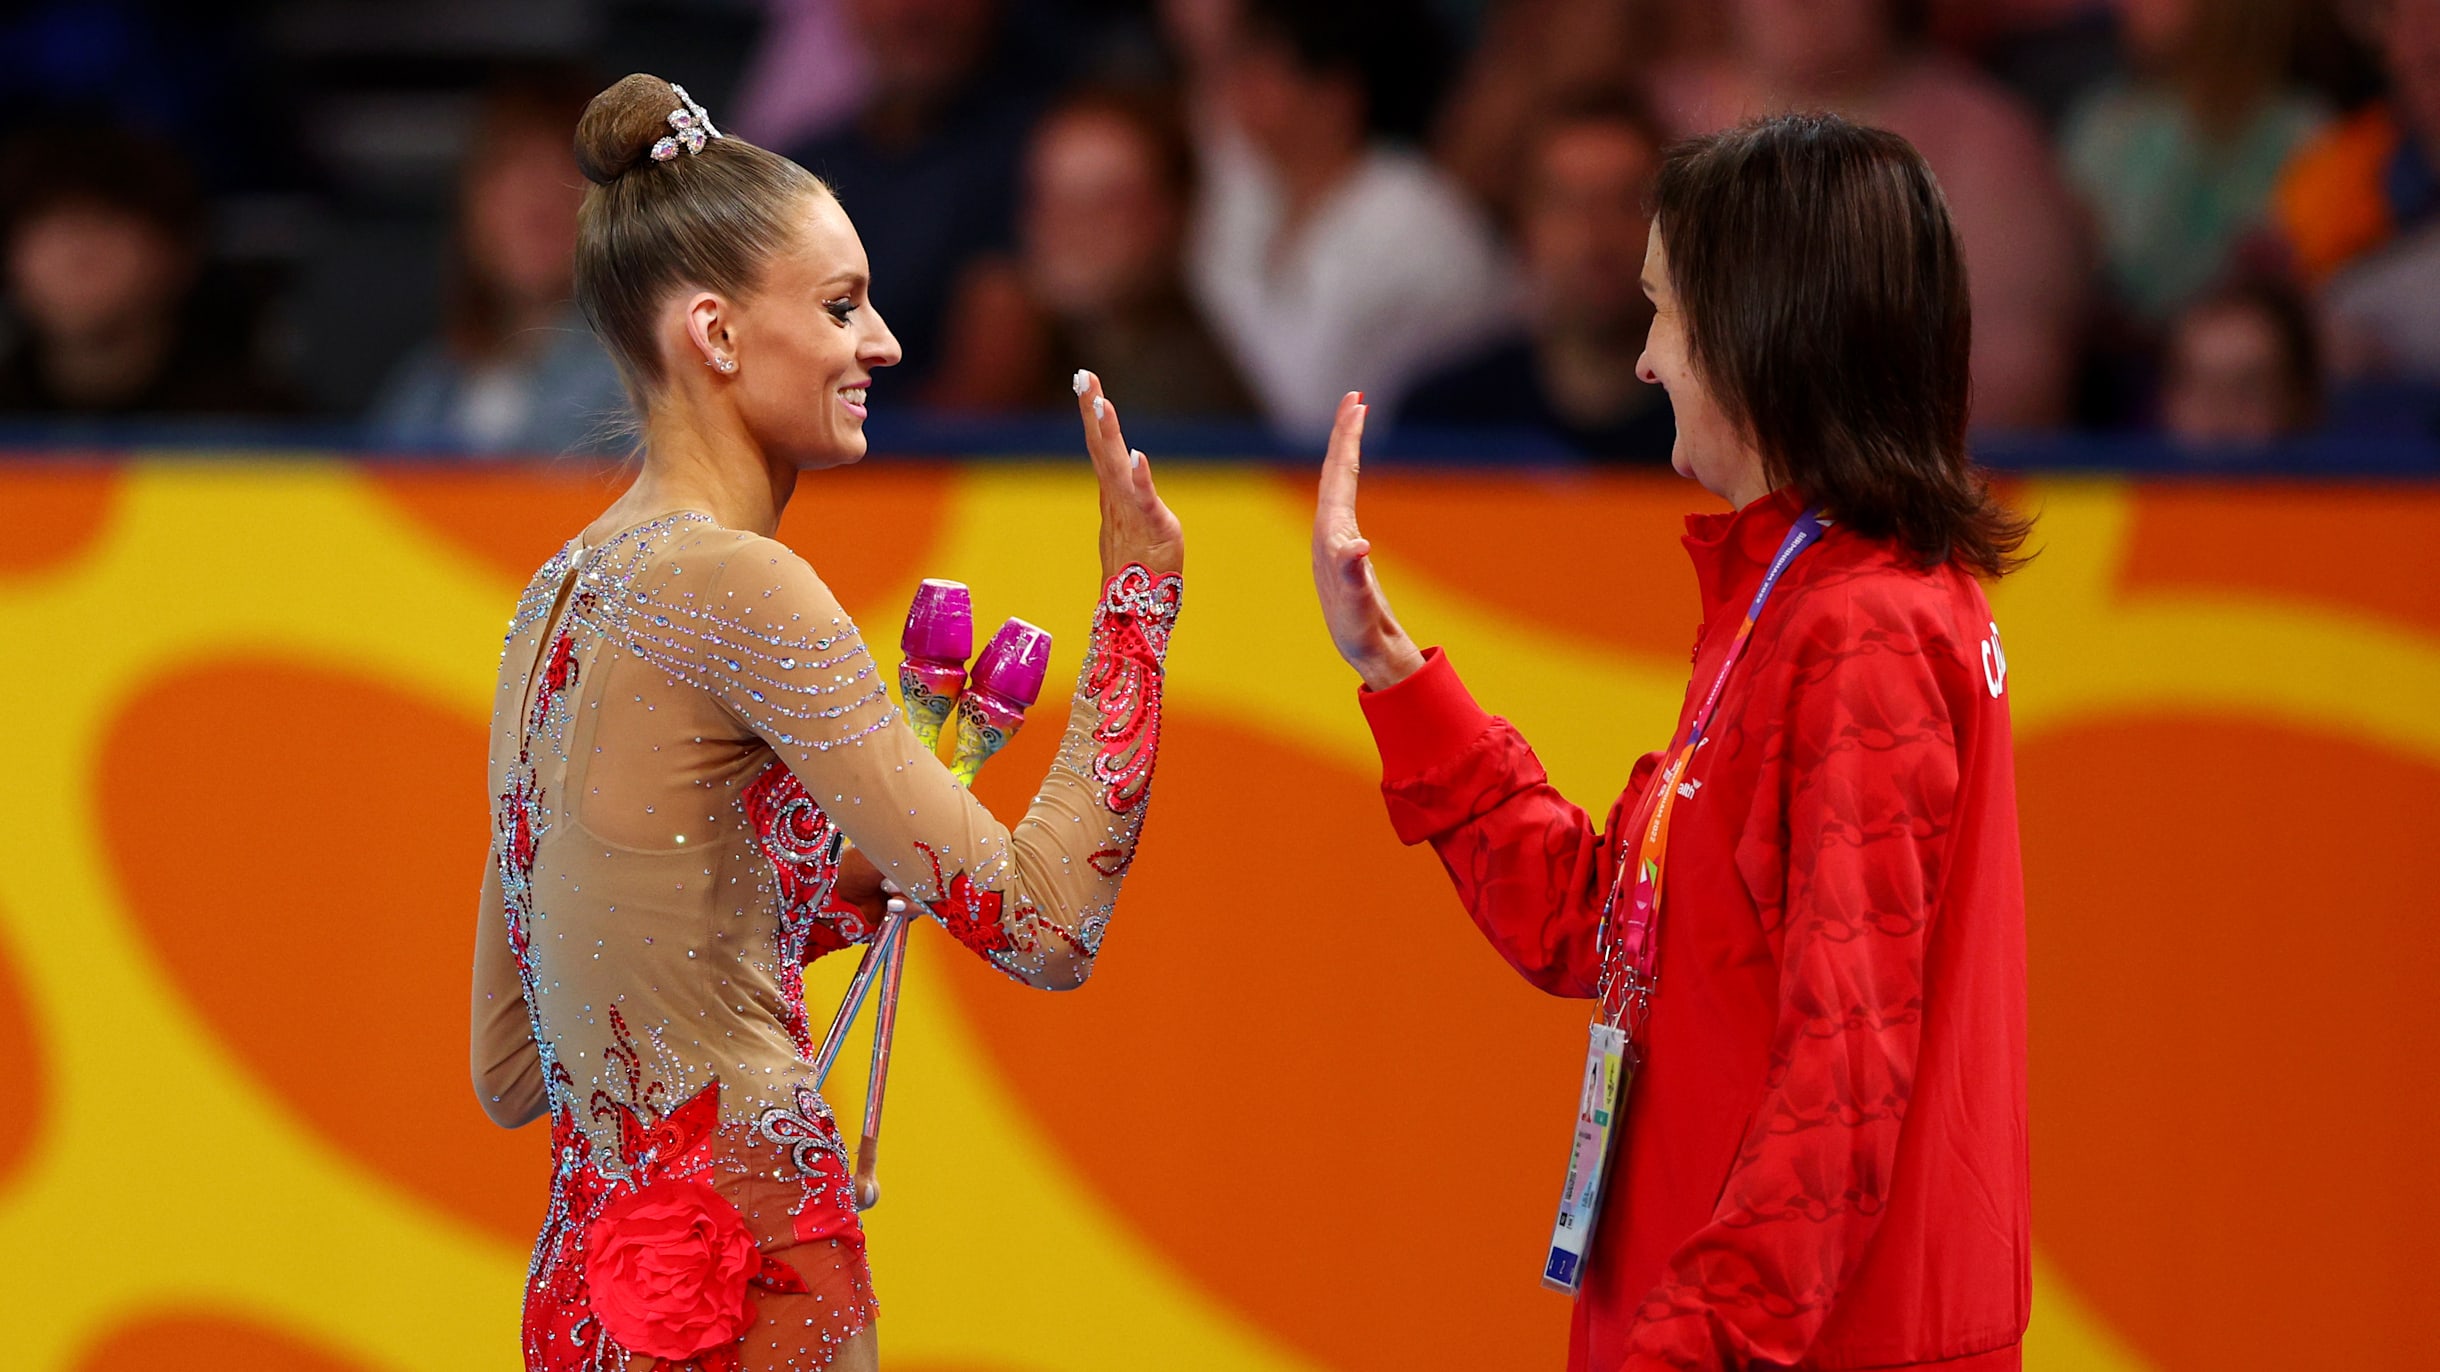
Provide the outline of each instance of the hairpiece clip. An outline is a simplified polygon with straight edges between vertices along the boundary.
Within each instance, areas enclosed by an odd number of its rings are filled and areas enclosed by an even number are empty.
[[[669,113],[667,121],[674,132],[659,139],[650,149],[650,158],[655,161],[666,161],[675,157],[682,148],[691,155],[701,153],[708,139],[718,139],[724,137],[712,123],[703,107],[687,94],[683,87],[672,83],[671,88],[683,107]]]

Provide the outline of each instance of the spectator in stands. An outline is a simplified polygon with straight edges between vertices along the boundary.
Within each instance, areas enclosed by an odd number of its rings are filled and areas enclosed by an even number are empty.
[[[2120,0],[2128,76],[2091,92],[2074,107],[2064,140],[2064,165],[2096,217],[2106,272],[2114,294],[2140,321],[2160,325],[2226,272],[2237,243],[2265,222],[2280,168],[2326,119],[2317,101],[2283,84],[2298,25],[2297,0]]]
[[[499,453],[554,454],[607,447],[623,427],[626,409],[615,367],[572,301],[573,260],[583,183],[571,157],[570,138],[595,82],[573,76],[502,85],[491,94],[463,167],[454,259],[445,288],[446,316],[443,334],[413,351],[393,373],[375,404],[371,423],[376,440],[396,446]]]
[[[1935,171],[1962,239],[1972,292],[1974,417],[1979,425],[2019,428],[2054,425],[2067,417],[2077,340],[2085,322],[2086,262],[2074,203],[2057,172],[2054,156],[2033,116],[1995,82],[1921,42],[1924,9],[1908,0],[1736,0],[1738,44],[1731,60],[1674,67],[1655,73],[1655,111],[1680,134],[1723,128],[1749,117],[1790,109],[1823,108],[1898,133],[1918,148]]]
[[[0,205],[6,205],[6,277],[17,337],[0,360],[0,411],[37,414],[151,415],[265,413],[290,409],[289,399],[255,363],[256,350],[230,320],[214,318],[198,297],[205,203],[187,164],[163,142],[110,126],[64,125],[28,129],[8,148],[0,175]]]
[[[1211,162],[1190,251],[1190,282],[1271,422],[1285,434],[1316,440],[1328,432],[1339,396],[1354,388],[1390,409],[1415,376],[1506,332],[1514,319],[1514,286],[1485,216],[1430,162],[1390,140],[1418,136],[1429,114],[1434,55],[1420,46],[1433,31],[1427,11],[1412,0],[1351,0],[1326,6],[1301,0],[1243,0],[1212,88],[1229,126]]]
[[[1530,333],[1419,382],[1399,417],[1406,423],[1537,430],[1592,459],[1668,465],[1676,433],[1666,396],[1636,376],[1653,311],[1639,284],[1650,224],[1646,206],[1661,159],[1658,133],[1637,104],[1622,95],[1582,96],[1560,106],[1528,141],[1518,224],[1530,297]]]
[[[1226,122],[1218,85],[1228,66],[1227,57],[1234,45],[1239,13],[1238,0],[1156,0],[1158,36],[1180,80],[1182,101],[1191,133],[1200,140],[1215,131],[1205,126]]]
[[[893,384],[923,381],[940,360],[949,298],[966,267],[989,254],[1011,252],[1018,172],[1031,129],[1058,77],[1048,56],[1025,51],[997,0],[848,0],[848,16],[869,65],[869,95],[849,125],[786,150],[790,157],[831,184],[862,230],[875,280],[886,284],[878,303],[886,311],[907,358]]]
[[[2376,33],[2392,89],[2389,98],[2369,105],[2301,150],[2284,171],[2277,194],[2277,224],[2304,275],[2318,285],[2331,333],[2333,371],[2347,376],[2386,375],[2440,381],[2440,239],[2440,0],[2391,0],[2380,13]]]
[[[1194,156],[1172,98],[1152,92],[1092,87],[1064,99],[1039,125],[1027,161],[1018,258],[987,260],[968,273],[951,316],[947,354],[928,399],[946,408],[1015,411],[1044,409],[1070,400],[1069,377],[1079,366],[1093,368],[1134,417],[1245,417],[1254,413],[1250,394],[1186,294],[1182,273],[1182,240],[1194,190]]]
[[[1662,0],[1505,0],[1489,9],[1483,30],[1435,132],[1435,153],[1442,164],[1504,223],[1513,222],[1531,149],[1556,99],[1570,92],[1616,86],[1634,81],[1660,52],[1674,24]]]
[[[833,133],[853,118],[869,95],[870,64],[848,15],[848,0],[764,0],[765,24],[740,82],[733,130],[725,119],[720,126],[766,147],[790,146]]]
[[[2165,430],[2179,442],[2199,449],[2257,447],[2309,430],[2320,414],[2320,363],[2313,324],[2305,302],[2291,289],[2271,279],[2246,280],[2208,294],[2183,311],[2172,330],[2161,410]]]
[[[1933,42],[1970,60],[2016,95],[2054,136],[2072,108],[2087,91],[2119,74],[2123,59],[2116,8],[2126,0],[1913,0],[1928,17],[1924,29]]]

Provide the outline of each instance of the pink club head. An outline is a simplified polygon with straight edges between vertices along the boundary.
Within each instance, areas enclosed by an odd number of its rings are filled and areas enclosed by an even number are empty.
[[[973,617],[970,590],[961,582],[937,579],[923,580],[909,609],[901,639],[902,652],[909,658],[963,664],[973,651]]]
[[[1013,617],[1001,626],[976,662],[971,677],[974,685],[1025,707],[1037,701],[1047,674],[1052,637],[1048,631]]]

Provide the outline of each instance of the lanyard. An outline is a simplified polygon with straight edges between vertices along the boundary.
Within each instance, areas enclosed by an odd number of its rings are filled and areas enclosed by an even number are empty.
[[[1724,689],[1783,573],[1796,557],[1823,535],[1827,523],[1816,508],[1803,514],[1788,531],[1759,586],[1703,702],[1690,719],[1686,735],[1658,776],[1652,806],[1635,843],[1631,867],[1623,848],[1600,924],[1598,985],[1604,1023],[1617,1027],[1624,1021],[1629,1039],[1640,1039],[1654,984],[1660,890],[1675,800],[1693,794],[1686,773],[1709,728]],[[1613,917],[1630,871],[1633,876],[1631,899],[1619,935],[1612,936]]]

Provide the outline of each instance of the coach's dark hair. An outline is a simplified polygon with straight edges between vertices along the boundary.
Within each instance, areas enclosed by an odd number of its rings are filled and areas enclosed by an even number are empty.
[[[1992,578],[2019,567],[2030,521],[1999,504],[1967,452],[1971,324],[1966,268],[1943,194],[1921,156],[1902,137],[1821,113],[1772,117],[1682,143],[1667,152],[1654,203],[1672,289],[1686,322],[1692,363],[1715,401],[1760,452],[1770,476],[1868,537],[1895,539],[1927,567],[1951,560]]]
[[[578,122],[574,144],[575,162],[591,183],[580,212],[574,271],[576,298],[612,356],[639,408],[661,380],[662,363],[653,334],[654,315],[671,292],[689,287],[742,296],[759,286],[771,257],[792,242],[804,196],[829,193],[824,183],[793,161],[732,136],[711,140],[699,151],[655,162],[649,150],[671,131],[667,116],[682,106],[669,81],[634,73],[595,95]]]

